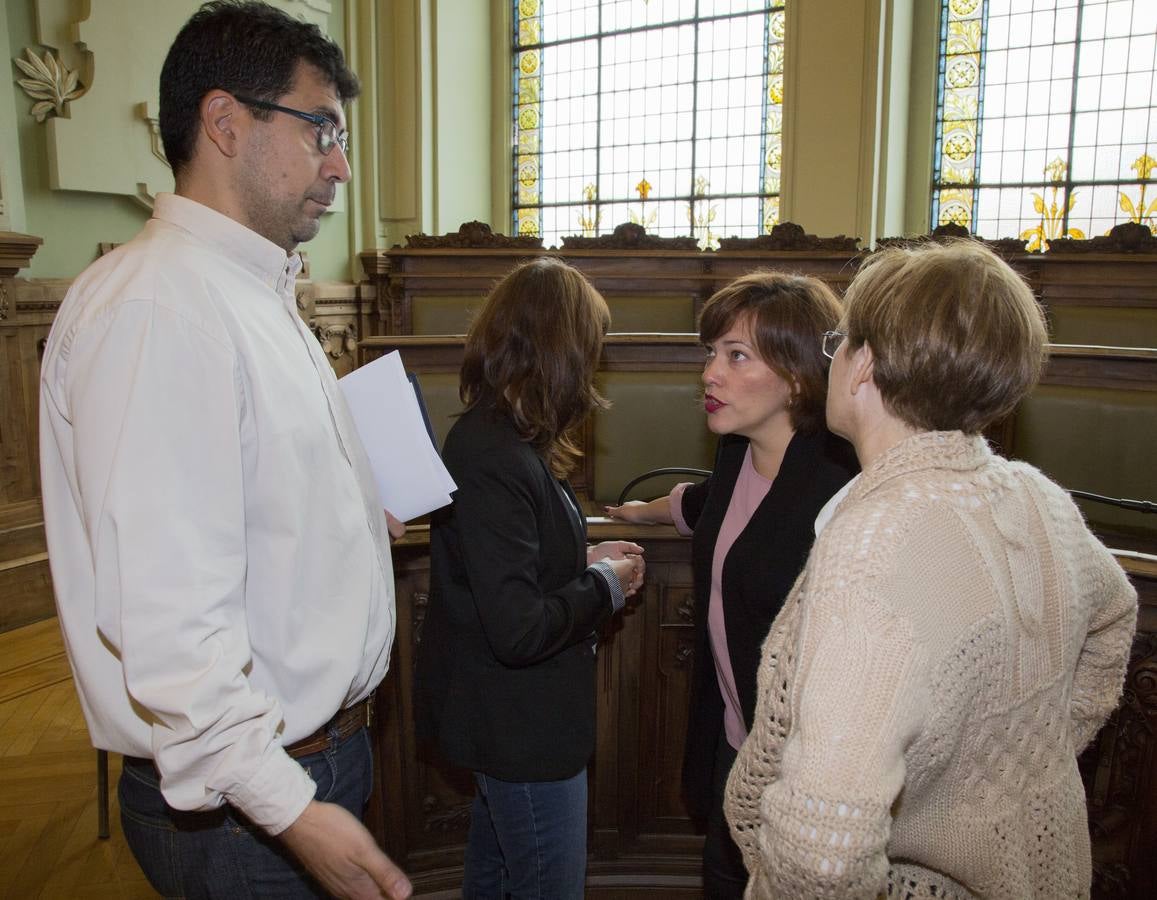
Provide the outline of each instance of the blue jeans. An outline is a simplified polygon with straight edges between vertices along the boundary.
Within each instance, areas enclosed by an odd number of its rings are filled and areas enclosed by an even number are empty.
[[[230,806],[206,812],[184,812],[168,806],[160,792],[156,770],[150,762],[126,760],[118,786],[122,828],[134,856],[154,889],[163,896],[223,900],[249,900],[253,898],[324,898],[328,896],[277,838],[271,837]],[[367,729],[363,728],[321,752],[297,759],[317,784],[315,799],[339,804],[361,819],[372,787],[372,753]]]
[[[462,900],[583,900],[585,883],[587,832],[587,775],[585,769],[569,779],[547,782],[508,782],[475,772],[476,787],[466,852]]]

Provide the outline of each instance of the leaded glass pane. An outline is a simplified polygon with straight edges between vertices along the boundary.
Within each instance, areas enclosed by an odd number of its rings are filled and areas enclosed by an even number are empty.
[[[642,224],[650,233],[696,236],[703,247],[714,246],[720,236],[761,234],[777,223],[782,139],[784,3],[765,0],[721,0],[710,4],[688,0],[517,0],[514,48],[515,226],[522,234],[540,234],[548,245],[558,245],[564,235],[605,233],[626,220]]]
[[[1153,97],[1157,83],[1157,3],[1152,0],[943,0],[937,132],[932,207],[934,225],[955,221],[988,238],[1020,236],[1030,250],[1047,250],[1049,241],[1060,236],[1091,237],[1125,221],[1142,222],[1157,234],[1157,194],[1151,179],[1157,168],[1157,112]]]

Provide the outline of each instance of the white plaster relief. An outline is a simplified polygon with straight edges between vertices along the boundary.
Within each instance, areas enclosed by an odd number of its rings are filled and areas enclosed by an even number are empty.
[[[36,0],[38,37],[42,45],[58,51],[61,62],[80,73],[80,82],[88,87],[83,97],[65,106],[65,114],[46,122],[51,188],[130,196],[150,208],[157,192],[173,190],[172,175],[163,157],[156,128],[159,74],[171,41],[185,22],[202,3],[197,0]],[[273,4],[300,18],[314,23],[328,33],[329,0],[273,0]]]
[[[65,113],[66,104],[84,95],[84,87],[79,81],[79,72],[70,69],[57,59],[51,50],[44,51],[43,55],[37,55],[32,48],[25,48],[23,58],[16,58],[14,62],[24,75],[17,83],[34,102],[29,112],[40,124],[52,115],[60,116]]]

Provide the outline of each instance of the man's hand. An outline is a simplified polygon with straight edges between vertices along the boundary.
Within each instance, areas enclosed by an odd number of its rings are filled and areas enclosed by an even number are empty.
[[[392,515],[388,510],[384,510],[387,520],[388,532],[392,542],[400,539],[406,532],[406,524]]]
[[[296,821],[280,835],[285,844],[329,893],[336,897],[354,900],[379,900],[384,896],[392,900],[405,900],[411,896],[412,887],[406,875],[383,853],[367,830],[357,819],[341,806],[313,800]]]

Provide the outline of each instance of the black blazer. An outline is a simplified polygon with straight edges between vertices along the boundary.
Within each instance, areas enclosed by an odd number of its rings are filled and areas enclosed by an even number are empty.
[[[446,761],[508,781],[558,780],[582,771],[594,749],[596,679],[594,633],[613,614],[609,587],[600,575],[587,571],[585,521],[568,484],[554,477],[541,457],[489,403],[480,403],[459,418],[447,436],[442,458],[458,487],[452,505],[434,513],[431,530],[431,595],[416,657],[415,714],[419,737],[435,741]]]
[[[728,651],[746,726],[752,728],[756,698],[756,677],[763,641],[809,554],[814,538],[814,520],[823,506],[859,469],[849,443],[824,431],[816,435],[796,434],[787,448],[781,467],[768,493],[730,549],[723,564],[722,590]],[[689,724],[684,757],[683,784],[691,815],[706,818],[712,798],[712,774],[717,740],[723,725],[724,710],[707,630],[710,581],[715,545],[749,442],[741,436],[725,436],[719,442],[713,473],[706,481],[685,489],[680,507],[687,524],[693,529],[692,554],[695,588],[695,639]]]

